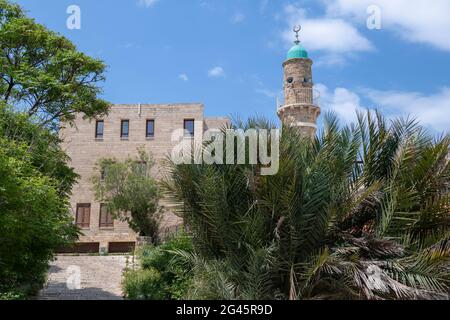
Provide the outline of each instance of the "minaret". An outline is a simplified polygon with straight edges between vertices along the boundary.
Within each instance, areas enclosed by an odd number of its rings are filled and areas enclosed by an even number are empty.
[[[300,43],[298,34],[301,30],[301,26],[297,26],[293,29],[296,34],[296,38],[295,45],[288,51],[287,60],[283,63],[284,73],[284,103],[278,106],[278,115],[283,124],[293,126],[299,128],[304,135],[313,137],[317,131],[317,120],[321,112],[318,103],[318,96],[313,88],[312,73],[312,67],[313,61],[308,58],[308,53]]]

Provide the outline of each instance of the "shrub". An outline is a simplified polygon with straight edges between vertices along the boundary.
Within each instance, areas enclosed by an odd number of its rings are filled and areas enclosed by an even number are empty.
[[[160,299],[177,300],[185,297],[192,282],[192,276],[188,271],[184,263],[179,257],[178,252],[191,252],[193,247],[191,238],[185,234],[174,236],[165,243],[159,246],[146,246],[141,249],[138,254],[142,270],[138,271],[130,271],[126,272],[123,285],[123,289],[126,294],[126,298],[133,299],[144,299],[153,300],[156,296]],[[149,285],[137,284],[140,273],[145,271],[158,272],[159,276],[158,281],[156,285],[156,278],[153,288]],[[155,294],[151,296],[147,290],[154,290]]]
[[[140,253],[141,265],[143,269],[150,268],[154,268],[161,271],[165,271],[168,269],[171,262],[175,257],[176,259],[175,251],[179,250],[188,252],[192,251],[192,241],[190,237],[184,234],[170,238],[167,242],[166,242],[157,247],[149,246],[144,247]]]
[[[12,291],[8,292],[0,292],[0,301],[3,300],[21,300],[26,298],[26,294],[25,296],[23,293],[15,291]]]
[[[126,298],[133,300],[162,300],[165,296],[164,287],[161,276],[160,272],[153,268],[149,268],[151,269],[146,269],[134,271],[126,271],[124,277],[122,284],[123,290]]]

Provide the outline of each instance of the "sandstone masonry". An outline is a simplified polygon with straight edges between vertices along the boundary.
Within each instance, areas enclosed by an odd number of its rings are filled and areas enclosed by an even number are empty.
[[[184,120],[195,120],[194,141],[202,142],[203,132],[208,129],[221,128],[229,122],[229,118],[205,118],[203,104],[193,104],[126,105],[113,105],[108,115],[102,119],[90,120],[83,119],[81,115],[77,116],[73,126],[67,126],[61,130],[61,136],[63,140],[63,147],[71,159],[71,165],[80,176],[78,183],[74,188],[70,203],[74,216],[77,216],[77,208],[81,205],[90,207],[90,215],[88,224],[83,227],[83,235],[80,239],[78,248],[83,251],[92,251],[99,250],[105,253],[113,247],[117,248],[126,247],[135,243],[137,235],[129,228],[127,223],[116,221],[107,228],[100,227],[100,203],[96,203],[91,180],[94,175],[99,175],[97,164],[100,159],[108,157],[123,160],[129,157],[136,157],[138,149],[142,147],[152,154],[155,162],[154,173],[155,178],[161,178],[165,173],[163,161],[178,142],[171,142],[173,130],[184,129]],[[169,209],[162,222],[162,229],[173,229],[183,222],[170,211],[170,204],[162,203]],[[121,137],[121,124],[123,120],[128,120],[129,126],[128,138]],[[154,137],[146,137],[147,120],[154,120]],[[103,138],[96,137],[96,124],[98,120],[103,120]]]

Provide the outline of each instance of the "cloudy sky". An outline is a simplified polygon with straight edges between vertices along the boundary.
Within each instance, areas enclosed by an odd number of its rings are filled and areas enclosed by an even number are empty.
[[[450,0],[305,0],[301,1],[265,0],[95,0],[17,0],[39,22],[63,34],[76,43],[80,50],[104,60],[109,67],[103,95],[113,103],[150,103],[205,102],[207,116],[228,115],[245,117],[257,114],[276,119],[276,98],[282,91],[282,63],[293,40],[292,26],[299,23],[304,27],[300,37],[314,62],[314,83],[321,96],[321,108],[335,110],[344,121],[353,121],[355,109],[378,108],[390,116],[415,116],[434,131],[450,131]],[[68,7],[74,4],[81,8],[81,30],[69,30],[66,25]],[[368,24],[374,26],[373,14],[379,14],[381,28],[368,28]]]

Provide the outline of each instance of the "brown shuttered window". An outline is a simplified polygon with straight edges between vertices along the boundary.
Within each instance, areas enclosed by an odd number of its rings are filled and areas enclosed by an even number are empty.
[[[76,218],[76,222],[77,226],[78,226],[85,229],[90,227],[90,217],[91,205],[89,204],[78,204],[77,207]]]
[[[113,228],[114,226],[114,220],[112,214],[109,213],[107,207],[107,205],[103,204],[101,204],[100,209],[100,225],[99,223],[100,228]]]

